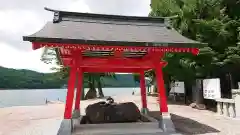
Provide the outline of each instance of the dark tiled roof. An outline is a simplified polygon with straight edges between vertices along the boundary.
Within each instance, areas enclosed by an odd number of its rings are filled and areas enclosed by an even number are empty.
[[[87,44],[126,45],[131,45],[138,46],[136,45],[145,46],[145,45],[152,46],[158,44],[158,45],[162,44],[171,46],[172,45],[176,45],[187,46],[195,44],[199,44],[199,42],[194,41],[183,36],[173,29],[168,29],[164,23],[164,18],[137,17],[129,16],[106,15],[85,13],[76,13],[72,12],[58,11],[54,10],[55,15],[53,22],[49,22],[39,31],[29,36],[24,36],[24,41],[39,42],[72,43]]]

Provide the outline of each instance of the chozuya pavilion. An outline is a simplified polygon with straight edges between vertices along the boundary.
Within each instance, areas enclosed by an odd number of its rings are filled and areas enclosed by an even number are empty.
[[[73,115],[72,114],[80,116],[80,100],[82,88],[83,72],[114,72],[135,73],[139,73],[141,77],[140,81],[141,93],[142,108],[143,114],[147,112],[146,88],[145,85],[144,72],[151,70],[155,70],[157,83],[159,103],[162,120],[159,125],[163,128],[164,131],[170,129],[172,125],[168,112],[167,99],[165,92],[162,69],[167,63],[161,60],[166,52],[175,53],[191,53],[196,56],[199,52],[199,49],[195,46],[200,43],[184,37],[167,25],[165,18],[138,17],[134,16],[125,16],[85,13],[81,13],[61,11],[45,8],[46,10],[54,12],[54,16],[53,21],[47,22],[43,28],[37,32],[31,35],[23,37],[23,40],[32,42],[32,48],[35,50],[44,47],[57,48],[63,65],[69,67],[70,71],[64,116],[60,130],[66,135],[71,133]],[[74,96],[75,83],[77,79],[77,91]],[[74,99],[75,96],[75,104],[74,109],[72,108]]]

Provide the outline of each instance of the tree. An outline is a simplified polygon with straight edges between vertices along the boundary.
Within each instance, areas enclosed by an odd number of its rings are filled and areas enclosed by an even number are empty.
[[[104,97],[104,95],[102,89],[102,83],[101,78],[104,77],[110,77],[114,78],[114,73],[84,73],[83,81],[84,83],[88,83],[89,90],[84,98],[84,99],[95,98],[96,98],[97,94],[96,89],[96,85],[98,89],[98,93],[99,97]],[[59,77],[60,78],[68,78],[69,74],[69,69],[68,67],[64,67],[61,62],[61,59],[59,54],[58,49],[54,48],[44,48],[44,49],[41,60],[46,63],[49,64],[56,65],[56,66],[52,68],[55,72],[56,71],[58,72],[56,73]]]
[[[88,99],[93,97],[94,99],[95,97],[93,96],[95,96],[96,92],[96,86],[98,89],[98,93],[99,97],[104,97],[104,94],[102,88],[102,78],[105,77],[115,78],[115,74],[113,73],[85,73],[84,78],[86,78],[87,81],[88,79],[89,90],[85,97],[85,99]],[[87,96],[89,95],[90,97]],[[93,95],[91,94],[95,94]]]
[[[223,84],[227,81],[223,81],[223,76],[227,74],[229,79],[231,83],[233,78],[238,79],[237,75],[231,74],[239,68],[239,45],[237,44],[239,41],[239,13],[237,9],[239,9],[240,5],[238,1],[216,0],[152,0],[151,6],[152,10],[149,16],[159,16],[164,17],[176,15],[179,17],[171,20],[172,27],[178,30],[182,34],[187,37],[208,44],[200,48],[200,55],[194,57],[187,54],[167,54],[164,59],[169,63],[164,70],[165,75],[169,76],[175,80],[181,80],[188,84],[193,84],[193,80],[197,79],[201,79],[211,77],[220,77],[222,84]],[[229,93],[230,90],[226,91]]]

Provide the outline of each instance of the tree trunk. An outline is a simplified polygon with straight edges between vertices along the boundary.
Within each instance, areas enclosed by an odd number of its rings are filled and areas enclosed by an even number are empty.
[[[82,91],[81,96],[81,100],[84,100],[85,98],[85,94],[84,87],[83,85],[82,89],[81,93]]]
[[[231,89],[232,89],[234,88],[234,84],[232,75],[229,71],[228,75],[229,75],[230,88]]]
[[[197,80],[196,81],[196,96],[195,103],[199,104],[203,104],[204,103],[203,90],[203,80],[199,80],[201,79]]]
[[[171,89],[171,84],[170,80],[166,80],[165,83],[166,94],[168,97]]]
[[[196,108],[202,110],[202,109],[206,109],[206,106],[204,104],[203,89],[203,81],[202,79],[198,79],[194,82],[196,83],[193,85],[192,91],[193,89],[192,95],[193,93],[193,102],[190,106],[194,108]]]
[[[191,103],[195,100],[193,100],[194,98],[193,97],[193,93],[194,91],[192,89],[192,83],[188,81],[185,80],[184,82],[185,86],[185,104]]]
[[[102,87],[101,80],[99,78],[98,85],[98,89],[99,97],[104,97],[103,90],[102,92]]]
[[[154,87],[154,91],[152,92],[157,93],[158,93],[157,86],[156,78],[154,78],[153,83]]]
[[[224,98],[231,98],[231,84],[232,86],[231,82],[232,84],[231,80],[232,82],[231,74],[227,73],[225,73],[220,76],[221,88],[221,97]]]
[[[90,74],[88,82],[89,88],[89,90],[86,94],[85,99],[93,99],[97,97],[97,93],[95,87],[95,81],[91,75]]]

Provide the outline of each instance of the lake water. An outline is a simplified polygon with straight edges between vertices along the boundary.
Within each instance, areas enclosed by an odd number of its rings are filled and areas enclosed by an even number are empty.
[[[27,90],[0,90],[0,108],[4,107],[17,106],[24,106],[41,105],[45,104],[45,100],[47,99],[51,101],[55,101],[59,100],[65,102],[66,96],[66,89],[44,89],[38,90],[40,89],[35,90],[31,90],[29,89]],[[137,94],[138,93],[140,92],[140,88],[103,88],[104,95],[107,96],[126,95],[131,95],[134,90]],[[88,89],[85,89],[85,94],[87,90]]]

